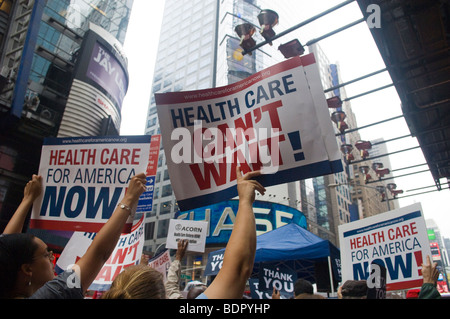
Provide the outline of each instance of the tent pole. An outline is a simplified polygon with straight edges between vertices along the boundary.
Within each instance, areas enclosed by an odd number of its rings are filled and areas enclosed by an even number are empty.
[[[330,281],[331,293],[334,294],[333,276],[332,274],[331,257],[332,256],[328,256],[328,261],[329,271]]]

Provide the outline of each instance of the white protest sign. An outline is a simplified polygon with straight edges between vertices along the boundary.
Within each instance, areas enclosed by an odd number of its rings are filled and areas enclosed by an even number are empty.
[[[144,226],[143,217],[134,225],[130,233],[121,235],[114,250],[99,272],[94,281],[89,288],[91,290],[100,291],[104,291],[108,290],[113,281],[119,273],[129,266],[138,264],[141,258],[144,244]],[[97,233],[92,233],[74,232],[74,233],[64,249],[56,265],[56,270],[59,272],[64,271],[76,263],[85,253],[94,239]]]
[[[132,177],[138,174],[147,172],[150,155],[150,148],[151,136],[121,136],[117,137],[87,137],[65,138],[49,138],[44,140],[41,157],[39,173],[43,178],[43,192],[34,204],[29,227],[54,230],[98,232],[114,211],[122,198]],[[127,220],[125,232],[129,232],[132,225],[132,219]]]
[[[171,176],[177,176],[172,185],[179,206],[182,211],[219,202],[236,196],[236,166],[240,165],[244,173],[260,169],[267,174],[258,178],[265,186],[269,186],[338,172],[343,170],[339,151],[334,133],[314,56],[310,55],[292,58],[253,75],[244,80],[224,87],[186,92],[169,92],[155,95],[159,119],[169,172]]]
[[[169,224],[168,233],[166,244],[166,248],[171,249],[178,249],[178,241],[182,239],[189,241],[187,248],[188,251],[204,252],[205,248],[207,230],[208,222],[175,219],[171,219]]]
[[[166,250],[165,252],[149,260],[148,265],[163,274],[163,277],[164,283],[167,279],[167,274],[169,267],[170,269],[171,261],[170,254],[169,250]]]
[[[421,265],[426,261],[426,256],[431,254],[425,221],[420,203],[339,226],[342,270],[342,280],[367,280],[371,271],[369,265],[373,262],[386,267],[387,275],[387,281],[386,290],[397,290],[418,287],[422,285]]]

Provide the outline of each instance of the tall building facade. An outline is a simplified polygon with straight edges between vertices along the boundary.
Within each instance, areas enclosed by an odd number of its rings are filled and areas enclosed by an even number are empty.
[[[133,0],[52,0],[8,1],[1,1],[0,14],[1,25],[0,62],[1,77],[0,108],[0,212],[2,227],[4,227],[22,198],[24,185],[38,169],[43,138],[60,136],[103,135],[118,135],[121,118],[120,114],[121,100],[116,97],[126,92],[128,79],[126,58],[121,48],[125,38]],[[120,82],[124,84],[116,90],[107,85],[100,85],[98,79],[89,79],[86,66],[94,58],[96,44],[106,52],[111,63],[116,63],[121,70]],[[97,76],[95,71],[89,74]]]

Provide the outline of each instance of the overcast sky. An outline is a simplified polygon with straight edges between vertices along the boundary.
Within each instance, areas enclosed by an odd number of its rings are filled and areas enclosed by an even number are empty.
[[[122,110],[122,135],[142,135],[145,130],[147,110],[150,98],[153,73],[164,6],[164,1],[156,0],[135,0],[124,48],[129,60],[130,85]],[[343,82],[345,82],[381,69],[385,66],[365,22],[319,42],[331,63],[339,63]],[[350,101],[359,127],[394,117],[402,114],[399,98],[394,87]],[[400,206],[406,206],[419,201],[422,205],[426,218],[433,219],[439,226],[443,235],[450,238],[450,201],[449,190],[404,198],[400,202]],[[335,29],[335,25],[341,26],[357,20],[363,16],[356,2],[333,14],[318,20],[307,27],[300,29],[296,34],[302,43]],[[403,118],[360,130],[361,137],[369,141],[383,137],[385,140],[410,134],[409,130]],[[341,0],[323,0],[319,1],[297,0],[300,9],[292,12],[299,12],[299,22],[330,7],[342,2]],[[379,75],[345,87],[348,97],[391,83],[389,75],[385,72]],[[421,149],[390,155],[391,170],[425,163]],[[430,172],[425,172],[395,179],[398,189],[407,190],[434,185]],[[419,145],[413,136],[387,143],[388,153]],[[400,170],[393,175],[397,176],[426,169],[426,165],[414,169]],[[280,38],[281,43],[274,43],[275,47],[287,40]],[[418,192],[405,192],[403,196],[413,194]],[[429,188],[423,191],[434,190],[437,188]]]

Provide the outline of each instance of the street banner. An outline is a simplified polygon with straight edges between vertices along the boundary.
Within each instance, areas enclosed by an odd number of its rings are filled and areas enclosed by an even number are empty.
[[[117,276],[121,272],[128,266],[139,264],[142,254],[144,243],[144,226],[143,217],[134,225],[130,233],[121,235],[114,250],[102,268],[89,288],[89,290],[98,291],[105,291],[109,289],[113,281]],[[61,255],[56,264],[55,271],[59,273],[68,269],[71,269],[74,264],[85,254],[95,237],[97,233],[75,232],[65,247]]]
[[[236,196],[236,166],[240,165],[244,174],[250,171],[262,170],[264,175],[257,178],[265,187],[334,173],[342,171],[341,155],[336,140],[316,62],[313,54],[292,58],[255,74],[241,81],[224,87],[185,92],[172,92],[155,94],[160,127],[170,176],[177,176],[171,182],[180,210],[183,211],[216,203]]]
[[[219,251],[214,251],[209,253],[207,263],[205,267],[204,276],[212,276],[217,275],[221,268],[222,268],[224,255],[225,250],[217,250]]]
[[[123,197],[132,177],[141,173],[147,173],[147,189],[141,197],[137,211],[142,212],[151,210],[153,194],[152,184],[158,157],[155,149],[159,151],[160,135],[150,136],[87,137],[59,138],[48,138],[44,140],[41,157],[39,173],[42,177],[43,191],[33,206],[30,223],[30,227],[50,230],[98,232],[110,217]],[[132,226],[133,221],[131,216],[126,224],[124,232],[129,232]]]
[[[423,281],[421,270],[421,265],[426,262],[426,255],[431,256],[430,248],[425,221],[420,203],[402,208],[339,226],[342,270],[342,280],[367,280],[369,288],[375,276],[381,276],[378,271],[373,272],[373,264],[386,268],[386,291],[408,289],[421,286]]]
[[[249,278],[248,282],[249,284],[251,299],[272,299],[272,292],[259,290],[259,279],[257,278]],[[286,299],[281,295],[280,295],[280,299]]]
[[[165,283],[167,279],[168,268],[169,270],[171,263],[170,252],[169,250],[165,250],[164,252],[160,254],[149,260],[148,265],[163,274],[163,279]]]
[[[166,242],[166,249],[178,249],[178,240],[188,240],[187,251],[204,252],[205,248],[208,224],[207,222],[176,219],[171,219],[169,225],[167,237]]]
[[[259,281],[258,289],[260,292],[264,292],[268,294],[272,294],[274,287],[282,295],[287,299],[294,297],[294,284],[297,279],[297,275],[294,270],[286,266],[281,264],[277,265],[261,263],[258,277]]]

